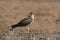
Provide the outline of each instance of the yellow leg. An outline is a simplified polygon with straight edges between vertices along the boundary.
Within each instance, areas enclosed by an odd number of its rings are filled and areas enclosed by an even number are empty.
[[[29,34],[30,29],[31,28],[27,27],[28,32]]]

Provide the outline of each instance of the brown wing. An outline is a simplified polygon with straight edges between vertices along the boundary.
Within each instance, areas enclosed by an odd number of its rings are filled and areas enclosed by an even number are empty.
[[[22,20],[18,23],[20,26],[25,26],[31,23],[32,22],[32,18],[26,18]]]

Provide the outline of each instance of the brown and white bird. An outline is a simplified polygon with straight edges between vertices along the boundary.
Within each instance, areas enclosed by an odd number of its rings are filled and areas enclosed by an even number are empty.
[[[12,28],[13,29],[9,29],[12,30],[17,27],[25,27],[30,24],[34,21],[34,14],[32,10],[27,17],[23,19],[19,22],[18,23],[11,26]],[[28,29],[29,29],[29,28],[28,27]]]

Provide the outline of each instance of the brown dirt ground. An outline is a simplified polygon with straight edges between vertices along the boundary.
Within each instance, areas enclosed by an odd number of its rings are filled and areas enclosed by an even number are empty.
[[[60,14],[59,16],[60,12],[60,2],[56,2],[55,0],[55,2],[47,1],[48,2],[44,1],[33,1],[35,0],[31,1],[17,0],[0,0],[0,31],[2,31],[3,29],[3,31],[11,28],[11,25],[15,24],[25,17],[27,13],[28,14],[30,11],[34,11],[35,15],[35,19],[33,23],[30,25],[29,24],[30,30],[36,30],[38,31],[41,30],[45,32],[45,31],[50,32],[60,32],[60,22],[59,24],[60,20],[59,22],[60,18]],[[22,28],[16,28],[19,29],[26,29],[26,27]],[[37,30],[37,29],[38,29],[39,30]]]

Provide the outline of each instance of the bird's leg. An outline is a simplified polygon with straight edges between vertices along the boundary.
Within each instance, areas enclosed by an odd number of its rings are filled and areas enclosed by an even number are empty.
[[[27,27],[27,31],[29,34],[30,30],[30,26],[32,25],[28,25]]]
[[[31,29],[30,28],[31,24],[27,26],[28,33],[29,33]]]
[[[28,32],[29,34],[30,29],[31,28],[27,27]]]

